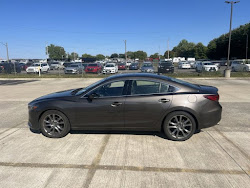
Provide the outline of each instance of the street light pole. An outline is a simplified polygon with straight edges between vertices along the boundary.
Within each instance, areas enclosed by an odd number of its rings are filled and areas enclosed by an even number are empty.
[[[233,4],[239,3],[241,1],[225,1],[225,3],[230,4],[231,4],[231,9],[230,20],[230,24],[229,37],[228,52],[227,63],[227,67],[225,71],[225,75],[223,76],[227,77],[231,77],[230,76],[231,71],[229,67],[230,63],[229,61],[230,59],[230,53],[231,41],[232,25],[232,20],[233,8]]]
[[[248,35],[247,33],[246,42],[246,61],[248,61]]]
[[[127,55],[126,44],[126,40],[124,40],[125,44],[125,62],[127,65]]]

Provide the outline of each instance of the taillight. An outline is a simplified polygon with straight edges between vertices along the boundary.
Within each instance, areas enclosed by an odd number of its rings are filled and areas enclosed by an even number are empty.
[[[210,100],[215,101],[219,101],[219,95],[204,95],[204,97]]]

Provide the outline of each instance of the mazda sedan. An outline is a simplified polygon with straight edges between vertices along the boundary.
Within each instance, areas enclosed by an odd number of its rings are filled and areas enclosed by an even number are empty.
[[[28,104],[29,114],[29,125],[31,130],[40,131],[47,137],[56,138],[62,137],[68,134],[70,130],[109,130],[164,131],[168,139],[178,141],[183,141],[188,139],[198,130],[216,125],[221,119],[222,108],[218,101],[219,101],[218,89],[212,86],[196,85],[169,77],[154,74],[144,73],[137,73],[133,74],[122,74],[108,77],[93,84],[85,88],[72,89],[51,94],[36,99]]]

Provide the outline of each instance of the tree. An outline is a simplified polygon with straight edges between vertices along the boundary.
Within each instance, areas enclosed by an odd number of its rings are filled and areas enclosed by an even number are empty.
[[[135,53],[130,51],[127,52],[127,57],[130,59],[135,59]]]
[[[82,58],[95,58],[95,57],[89,54],[85,54],[87,53],[83,54],[82,53]]]
[[[96,57],[97,60],[104,60],[105,58],[106,57],[102,54],[97,54]]]
[[[207,59],[207,54],[206,56],[207,51],[207,47],[205,46],[200,42],[201,43],[196,44],[195,49],[195,56],[193,56],[197,59]]]
[[[125,58],[125,54],[119,54],[119,58]]]
[[[217,47],[216,40],[211,40],[213,41],[210,41],[207,47],[207,54],[208,58],[215,59],[216,59],[216,49]]]
[[[110,58],[118,58],[118,54],[116,53],[115,53],[111,55]]]
[[[65,59],[66,57],[66,53],[63,47],[59,46],[56,46],[52,44],[51,43],[49,47],[48,45],[48,49],[49,57],[50,59],[57,60]]]
[[[195,44],[191,42],[186,41],[188,40],[183,39],[177,46],[173,48],[173,50],[176,54],[176,56],[188,58],[189,57],[194,57],[195,55]]]
[[[134,56],[135,60],[137,58],[140,60],[145,60],[147,57],[147,53],[143,51],[138,51],[134,52]]]
[[[150,58],[157,59],[155,58],[159,58],[159,54],[158,53],[154,53],[156,54],[150,55]]]
[[[79,56],[76,52],[72,52],[68,57],[68,59],[72,60],[76,60]]]
[[[173,51],[169,51],[169,58],[171,58],[175,57],[175,52]],[[168,52],[167,50],[164,54],[164,57],[167,58],[168,58]]]

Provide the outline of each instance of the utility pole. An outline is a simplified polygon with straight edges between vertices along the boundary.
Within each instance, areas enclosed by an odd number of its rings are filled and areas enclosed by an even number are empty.
[[[170,57],[169,56],[169,39],[167,42],[168,54],[168,61]]]
[[[248,61],[248,34],[246,34],[247,38],[246,36],[246,61]]]
[[[46,43],[46,57],[47,61],[49,58],[48,45],[47,41]]]
[[[241,1],[225,1],[225,3],[230,4],[231,4],[231,9],[230,20],[230,24],[229,37],[228,52],[227,63],[227,67],[224,73],[224,76],[228,78],[230,77],[231,71],[229,67],[230,63],[230,49],[231,41],[232,25],[232,20],[233,8],[233,4],[239,3]]]
[[[124,40],[125,44],[125,62],[127,65],[127,55],[126,44],[126,40]]]

